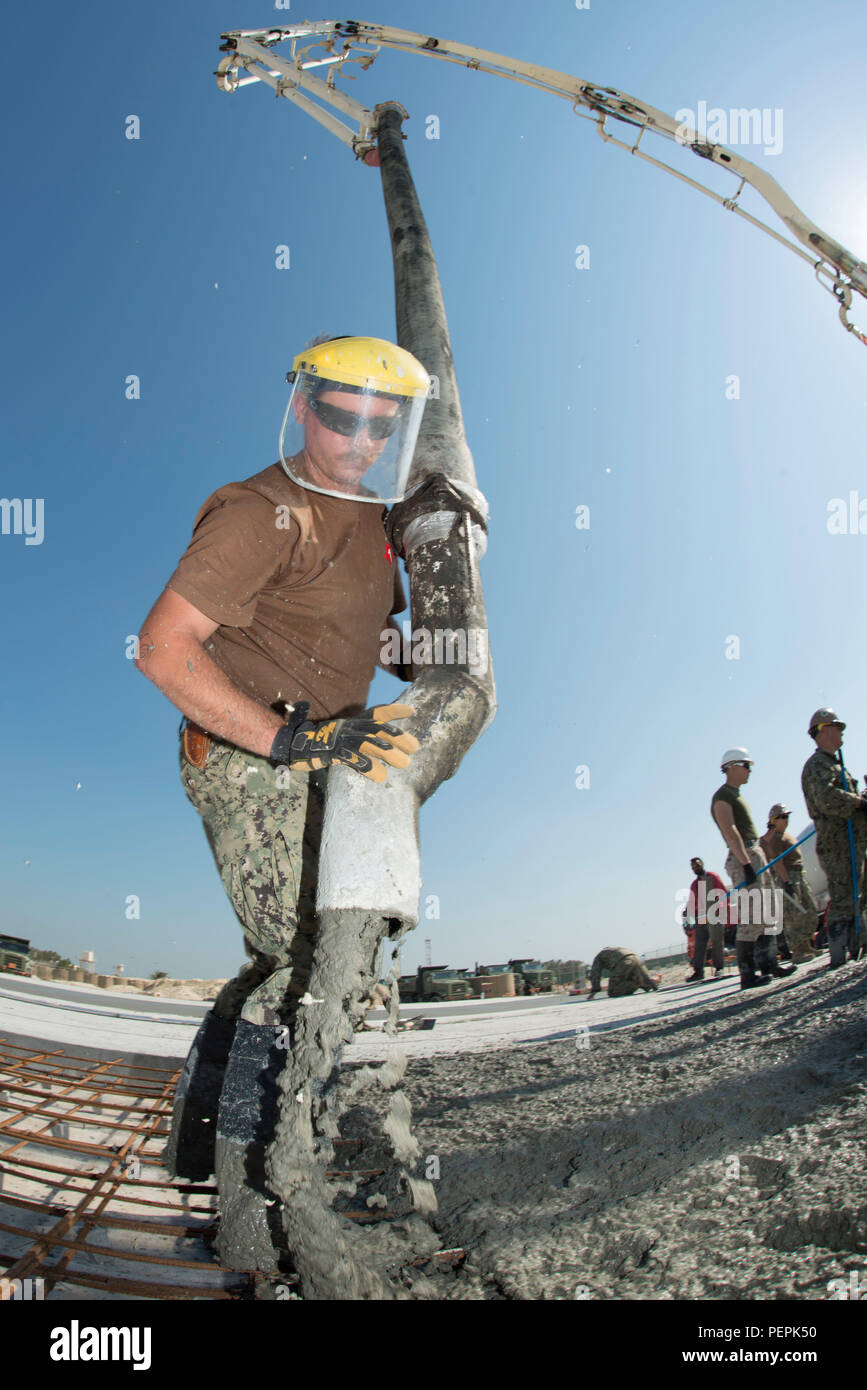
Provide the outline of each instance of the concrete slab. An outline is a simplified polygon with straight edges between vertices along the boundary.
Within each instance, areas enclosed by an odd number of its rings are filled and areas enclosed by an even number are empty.
[[[516,1000],[508,1012],[499,1010],[494,1014],[468,1013],[456,1018],[453,1005],[451,1016],[443,1017],[437,1013],[451,1006],[423,1005],[424,1017],[436,1020],[430,1031],[401,1031],[394,1040],[384,1037],[369,1018],[368,1029],[356,1035],[344,1058],[348,1061],[374,1061],[382,1059],[396,1042],[410,1058],[417,1056],[446,1055],[461,1051],[478,1052],[572,1038],[579,1044],[583,1035],[629,1027],[662,1017],[679,1015],[740,993],[739,976],[734,972],[718,980],[709,977],[702,984],[669,986],[649,994],[639,993],[628,998],[610,999],[604,992],[590,1000],[588,996],[545,996],[547,1002],[541,1006],[538,998],[533,1000],[533,1008],[524,1007],[530,1000]],[[799,967],[795,975],[755,990],[755,997],[774,992],[794,980],[827,968],[827,958],[819,958],[818,962]]]
[[[0,1035],[27,1045],[44,1042],[81,1049],[81,1055],[122,1057],[135,1054],[169,1060],[184,1060],[199,1023],[196,1019],[125,1012],[117,1005],[110,1008],[59,1001],[55,999],[31,1000],[0,990]]]
[[[378,1061],[399,1045],[410,1057],[493,1050],[574,1037],[578,1046],[584,1033],[624,1028],[664,1016],[677,1015],[738,993],[739,978],[734,974],[697,985],[672,985],[655,993],[611,1000],[604,992],[596,997],[555,995],[508,1001],[478,1001],[460,1006],[453,1004],[408,1006],[400,1011],[403,1019],[422,1016],[435,1022],[431,1029],[402,1031],[392,1039],[381,1032],[385,1014],[378,1010],[368,1014],[368,1028],[356,1034],[344,1053],[345,1062]],[[7,1037],[81,1049],[82,1055],[146,1057],[180,1061],[184,1060],[198,1025],[198,1016],[170,1014],[171,1001],[164,1001],[164,1008],[145,1013],[124,1008],[123,996],[115,996],[108,1004],[102,992],[62,999],[45,994],[40,999],[0,988],[0,1026]],[[825,958],[800,968],[794,980],[827,967]],[[787,981],[777,981],[755,993],[757,997],[786,986]]]

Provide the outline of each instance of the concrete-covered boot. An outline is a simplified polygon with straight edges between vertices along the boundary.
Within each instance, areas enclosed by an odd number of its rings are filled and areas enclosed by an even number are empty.
[[[237,1019],[220,1017],[211,1010],[204,1017],[188,1054],[175,1096],[170,1133],[162,1158],[171,1176],[203,1181],[215,1171],[215,1147],[219,1098],[225,1071],[235,1034]]]
[[[215,1246],[220,1264],[226,1268],[274,1273],[291,1269],[285,1242],[279,1202],[266,1184],[265,1155],[275,1133],[279,1096],[279,1078],[287,1058],[288,1028],[254,1024],[239,1020],[220,1099],[216,1146],[216,1173],[219,1196],[220,1221]]]

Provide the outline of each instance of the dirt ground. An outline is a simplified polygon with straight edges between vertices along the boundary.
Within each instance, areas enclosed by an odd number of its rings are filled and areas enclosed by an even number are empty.
[[[213,1001],[226,981],[222,979],[204,980],[187,979],[189,980],[162,979],[139,982],[134,984],[122,984],[109,986],[108,993],[129,993],[150,995],[155,997],[172,998],[195,1001]]]
[[[461,1246],[470,1253],[461,1269],[410,1276],[411,1298],[498,1300],[828,1300],[828,1283],[858,1269],[867,1282],[867,1181],[864,1176],[867,1105],[867,961],[785,981],[703,1007],[672,1019],[590,1035],[586,1048],[572,1040],[411,1062],[404,1083],[423,1156],[439,1160],[437,1233],[441,1247]]]

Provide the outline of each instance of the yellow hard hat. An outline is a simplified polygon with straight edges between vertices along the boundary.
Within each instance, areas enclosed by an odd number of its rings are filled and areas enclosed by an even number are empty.
[[[386,340],[370,337],[338,337],[304,350],[294,359],[293,371],[286,376],[292,382],[300,373],[357,388],[363,391],[410,397],[427,396],[431,378],[419,361],[408,351]]]
[[[369,337],[336,337],[312,344],[299,353],[288,376],[293,388],[284,416],[279,441],[280,461],[288,476],[303,487],[335,497],[380,505],[394,503],[403,499],[431,380],[426,370],[410,352],[386,340]]]

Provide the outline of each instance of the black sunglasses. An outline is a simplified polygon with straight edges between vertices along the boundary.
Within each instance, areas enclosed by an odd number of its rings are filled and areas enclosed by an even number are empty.
[[[327,430],[346,436],[354,435],[363,427],[372,440],[382,440],[388,438],[398,426],[400,411],[390,415],[364,416],[325,402],[316,397],[308,398],[308,405]]]

